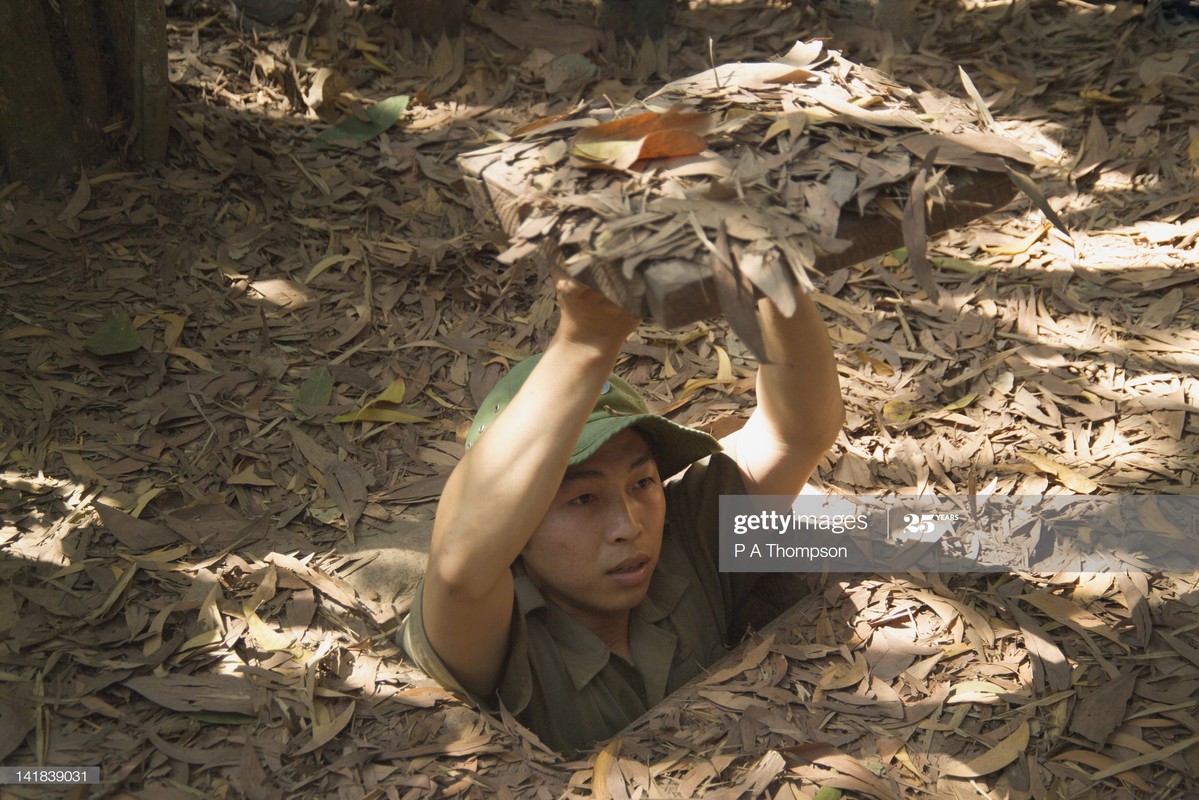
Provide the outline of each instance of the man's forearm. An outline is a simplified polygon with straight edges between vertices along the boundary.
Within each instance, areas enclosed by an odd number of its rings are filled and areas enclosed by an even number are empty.
[[[790,318],[784,317],[768,299],[759,304],[767,362],[759,366],[757,378],[757,402],[759,411],[766,417],[772,429],[787,442],[796,444],[804,442],[823,443],[830,447],[844,423],[844,408],[835,359],[824,321],[814,301],[807,292],[799,291],[797,299],[797,309]]]
[[[619,353],[619,341],[602,346],[582,345],[556,335],[514,399],[458,465],[446,486],[437,513],[433,545],[446,578],[456,582],[456,576],[482,590],[476,583],[487,578],[479,573],[505,571],[519,554],[545,514],[558,489],[573,448]]]
[[[835,360],[823,321],[814,302],[806,293],[800,292],[795,313],[790,318],[784,317],[769,300],[761,301],[759,308],[767,362],[759,365],[756,382],[757,406],[744,427],[724,442],[741,469],[750,494],[789,495],[800,491],[823,455],[834,442],[844,422],[844,412]]]

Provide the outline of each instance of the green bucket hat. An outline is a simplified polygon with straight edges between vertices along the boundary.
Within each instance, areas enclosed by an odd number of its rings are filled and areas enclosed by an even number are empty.
[[[630,427],[636,427],[647,439],[655,457],[661,478],[666,479],[696,461],[721,450],[720,444],[711,436],[701,431],[679,425],[650,412],[645,402],[631,385],[613,373],[604,385],[570,458],[569,464],[573,465],[586,460],[615,435]],[[467,450],[480,438],[513,399],[541,357],[537,354],[517,364],[496,385],[485,399],[470,428],[465,443]]]

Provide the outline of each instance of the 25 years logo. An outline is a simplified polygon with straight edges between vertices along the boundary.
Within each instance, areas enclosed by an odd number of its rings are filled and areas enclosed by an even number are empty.
[[[920,542],[936,542],[946,533],[952,531],[952,527],[949,523],[956,522],[960,515],[954,514],[904,513],[902,519],[904,528],[895,535],[897,541]]]

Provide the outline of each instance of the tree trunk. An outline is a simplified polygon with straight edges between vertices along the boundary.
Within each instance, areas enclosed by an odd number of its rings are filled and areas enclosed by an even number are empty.
[[[60,0],[56,6],[44,0],[0,0],[0,161],[12,178],[38,183],[50,182],[62,175],[76,173],[81,165],[120,152],[127,152],[140,163],[154,165],[165,159],[170,112],[164,0]],[[125,138],[105,138],[105,132],[114,130]]]
[[[53,179],[69,164],[73,164],[79,159],[70,119],[70,108],[54,51],[41,0],[5,0],[0,6],[0,153],[9,172],[18,179],[37,181]]]
[[[115,86],[116,100],[123,111],[131,116],[133,125],[134,153],[139,160],[148,164],[161,163],[166,155],[169,124],[168,110],[170,97],[167,67],[166,19],[164,0],[90,0],[99,6],[108,31],[111,51],[116,63]]]

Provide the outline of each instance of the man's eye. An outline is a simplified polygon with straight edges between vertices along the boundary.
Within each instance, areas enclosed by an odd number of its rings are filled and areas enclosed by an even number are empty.
[[[587,493],[576,496],[569,501],[570,505],[578,505],[576,506],[588,505],[596,500],[596,495]]]
[[[636,485],[638,489],[643,489],[648,488],[656,484],[656,479],[652,477],[646,477],[639,480]]]

